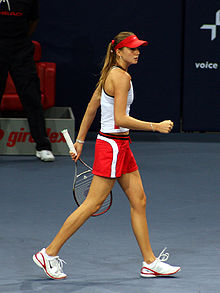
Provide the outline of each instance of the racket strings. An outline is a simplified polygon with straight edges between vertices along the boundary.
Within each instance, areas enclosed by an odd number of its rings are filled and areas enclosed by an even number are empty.
[[[91,181],[93,176],[88,177],[90,178],[80,180],[80,182],[77,182],[75,186],[75,196],[76,196],[78,201],[80,204],[84,201],[87,196],[90,187]],[[111,203],[111,198],[109,197],[107,197],[103,203],[100,209],[105,210],[106,207],[109,206],[110,201]]]
[[[76,182],[75,187],[77,189],[83,188],[83,186],[86,186],[91,183],[93,177],[92,175],[88,175],[90,176],[86,176],[85,178],[80,179]]]
[[[86,198],[90,188],[91,183],[93,178],[93,174],[91,172],[87,172],[87,174],[84,172],[80,174],[77,177],[76,183],[74,187],[74,195],[77,202],[80,206],[83,203]],[[112,199],[111,195],[108,195],[108,196],[102,204],[100,208],[94,215],[102,213],[109,209],[109,208],[111,205]]]
[[[93,174],[89,174],[85,175],[80,176],[82,177],[79,176],[78,180],[76,182],[74,190],[75,192],[75,196],[79,204],[80,204],[84,201],[87,196],[91,183],[93,176]]]

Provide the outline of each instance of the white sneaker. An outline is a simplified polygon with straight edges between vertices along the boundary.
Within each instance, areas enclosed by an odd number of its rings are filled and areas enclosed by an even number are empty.
[[[174,274],[180,271],[181,269],[181,268],[176,266],[172,266],[166,263],[164,263],[169,257],[169,253],[165,253],[163,252],[167,249],[165,248],[161,253],[157,259],[152,263],[150,264],[148,264],[145,262],[144,261],[141,270],[141,274],[140,272],[141,277],[148,277],[165,276],[169,276]]]
[[[51,162],[55,160],[55,158],[53,154],[50,150],[42,150],[40,151],[36,151],[36,157],[42,160],[43,161],[47,162]]]
[[[48,259],[48,258],[45,254],[45,248],[43,248],[43,249],[34,255],[33,256],[33,260],[39,267],[43,269],[47,276],[53,279],[63,279],[67,277],[67,275],[62,271],[64,261],[59,258],[59,256],[56,256],[52,258]]]

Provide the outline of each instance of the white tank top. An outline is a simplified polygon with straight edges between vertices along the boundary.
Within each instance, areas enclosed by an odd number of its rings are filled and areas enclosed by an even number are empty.
[[[112,96],[108,95],[102,88],[101,99],[101,132],[106,133],[115,133],[126,132],[130,130],[127,128],[119,127],[115,124],[114,113],[114,96]],[[132,104],[134,97],[133,86],[131,80],[130,82],[130,88],[128,92],[127,100],[126,113],[129,117],[130,109],[130,105]]]

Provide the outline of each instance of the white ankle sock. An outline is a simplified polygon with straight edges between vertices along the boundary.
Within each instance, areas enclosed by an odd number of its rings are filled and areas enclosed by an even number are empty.
[[[55,256],[50,256],[46,253],[46,249],[44,249],[43,253],[48,260],[52,260]]]

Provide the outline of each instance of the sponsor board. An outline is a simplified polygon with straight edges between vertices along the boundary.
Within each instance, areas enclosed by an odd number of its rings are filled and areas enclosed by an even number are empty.
[[[6,144],[7,147],[11,148],[16,147],[16,144],[19,143],[35,143],[29,131],[23,127],[18,131],[15,131],[15,128],[14,130],[10,132],[5,134],[5,131],[2,129],[0,129],[0,141],[3,140],[5,140]],[[51,144],[58,143],[65,143],[65,140],[61,132],[52,131],[52,129],[51,128],[47,128],[47,135],[51,143]]]
[[[202,36],[207,46],[209,42],[213,42],[217,37],[217,32],[220,28],[220,9],[215,13],[215,17],[212,18],[216,20],[215,21],[213,24],[204,24],[199,28],[202,30],[210,30],[211,34],[210,33],[211,37],[209,38],[205,35]],[[215,62],[205,61],[199,62],[195,62],[195,68],[198,69],[211,69],[209,70],[215,69],[215,70],[219,69],[219,65],[217,61],[220,58],[217,58]],[[210,54],[207,49],[207,55],[211,56],[210,55]],[[220,33],[218,33],[218,38],[220,35]],[[213,46],[215,46],[215,43],[213,43]],[[205,44],[204,45],[205,47]]]
[[[0,154],[11,155],[33,155],[35,152],[35,143],[30,133],[29,126],[26,118],[0,118]],[[68,129],[73,139],[75,135],[75,121],[72,113],[70,108],[60,107],[53,107],[57,109],[52,109],[52,108],[47,111],[47,118],[45,118],[46,124],[46,128],[47,134],[52,146],[53,153],[56,155],[68,155],[68,149],[64,138],[61,131],[66,128]],[[62,114],[66,111],[65,115]]]
[[[220,4],[219,0],[212,0],[208,1],[202,0],[196,0],[194,1],[186,0],[186,9],[184,43],[184,67],[183,86],[182,131],[220,132],[220,117],[219,113],[220,101],[219,97],[220,89],[220,57],[219,53],[220,43]]]

